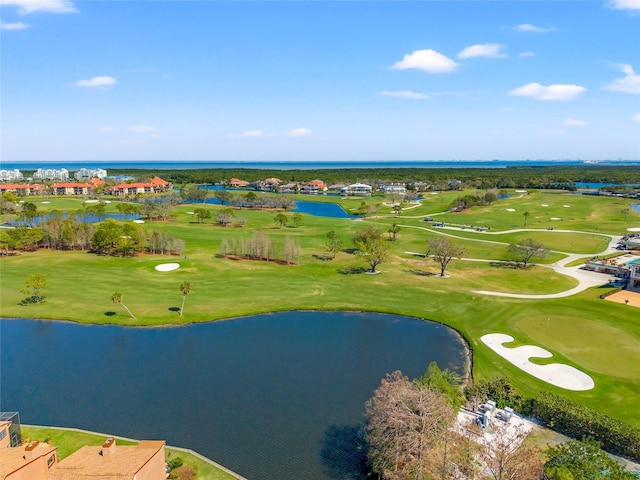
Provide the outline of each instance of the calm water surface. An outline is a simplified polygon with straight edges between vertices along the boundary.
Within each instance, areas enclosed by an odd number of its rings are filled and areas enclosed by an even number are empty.
[[[137,329],[113,326],[86,326],[63,322],[7,319],[0,321],[0,363],[1,367],[0,410],[19,411],[24,423],[75,427],[143,439],[165,438],[169,444],[192,448],[252,480],[321,479],[364,479],[358,467],[357,433],[366,402],[385,374],[398,368],[412,378],[422,373],[430,361],[463,373],[467,353],[457,334],[442,325],[399,316],[365,313],[287,312],[176,328]]]

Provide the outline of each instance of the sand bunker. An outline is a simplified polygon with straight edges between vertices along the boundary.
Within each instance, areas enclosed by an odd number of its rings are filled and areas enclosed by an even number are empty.
[[[43,201],[40,203],[44,204],[48,204],[51,202],[47,201]]]
[[[516,193],[527,193],[527,190],[515,190]]]
[[[505,211],[511,212],[515,212],[516,210],[512,208],[508,208],[504,210],[507,210]]]
[[[431,195],[436,195],[440,192],[430,192]]]
[[[552,353],[540,347],[529,345],[512,348],[504,347],[503,343],[510,342],[515,339],[509,335],[503,334],[488,334],[481,337],[482,341],[495,352],[517,367],[541,380],[561,388],[577,391],[581,391],[593,389],[595,385],[591,377],[583,372],[569,365],[557,363],[545,365],[538,365],[530,362],[529,358],[533,357],[544,358],[552,358]]]
[[[87,200],[83,203],[97,203],[98,201],[99,200],[91,199],[89,200]]]
[[[640,232],[640,227],[631,227],[626,229],[628,230],[626,231],[635,232]]]
[[[137,220],[133,220],[133,223],[142,224],[146,223],[145,222],[144,220],[135,219]]]
[[[564,208],[570,208],[570,205],[563,205]]]
[[[155,267],[155,270],[163,272],[166,272],[176,270],[181,266],[177,263],[166,263],[164,264],[160,264]]]
[[[188,214],[193,215],[196,213],[192,211],[189,211],[185,213],[187,213]]]
[[[544,207],[548,207],[549,205],[547,204],[543,204],[540,206]]]
[[[559,217],[551,217],[550,220],[555,220],[553,221],[560,220],[562,219]]]

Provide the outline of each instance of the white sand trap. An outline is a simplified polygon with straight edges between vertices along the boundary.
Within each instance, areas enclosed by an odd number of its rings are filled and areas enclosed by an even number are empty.
[[[564,208],[570,208],[570,205],[563,205]]]
[[[173,271],[178,269],[181,266],[177,263],[166,263],[164,264],[160,264],[155,267],[155,270],[163,272]]]
[[[527,193],[527,190],[515,190],[516,193]]]
[[[83,203],[98,203],[99,200],[91,199],[89,200],[87,200]]]
[[[44,204],[48,204],[51,202],[47,201],[43,201],[40,203]]]
[[[440,193],[438,192],[430,192],[431,195],[437,195]]]
[[[508,208],[504,210],[507,210],[505,211],[511,212],[515,212],[516,210],[512,208]]]
[[[626,231],[635,232],[640,232],[640,227],[631,227],[626,229],[628,230]]]
[[[512,348],[504,347],[503,343],[510,342],[515,339],[509,335],[503,334],[488,334],[481,337],[482,341],[495,352],[517,367],[541,380],[561,388],[577,391],[581,391],[593,389],[595,385],[591,377],[583,372],[569,365],[557,363],[545,365],[538,365],[530,362],[529,358],[533,357],[544,358],[552,358],[552,353],[540,347],[529,345]]]
[[[196,213],[192,211],[189,211],[185,213],[187,213],[188,214],[193,215]]]
[[[543,204],[540,206],[544,207],[548,207],[549,205],[547,204]]]
[[[561,220],[561,218],[559,217],[551,217],[550,220],[557,221],[557,220]]]
[[[108,200],[103,200],[102,203],[109,204],[112,202]]]
[[[146,223],[145,222],[144,220],[135,219],[137,220],[133,220],[133,223],[142,224]]]

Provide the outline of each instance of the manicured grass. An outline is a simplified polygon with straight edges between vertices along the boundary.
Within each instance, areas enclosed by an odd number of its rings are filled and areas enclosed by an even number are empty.
[[[152,326],[206,321],[274,311],[301,309],[330,310],[366,310],[401,314],[443,322],[462,332],[473,350],[475,379],[505,375],[524,393],[531,396],[542,390],[549,390],[640,427],[640,420],[628,406],[640,403],[640,371],[623,367],[637,364],[637,354],[632,346],[640,340],[640,314],[637,309],[600,300],[599,295],[607,290],[597,287],[572,297],[544,300],[529,300],[483,296],[474,291],[487,290],[528,294],[545,294],[563,291],[575,287],[575,281],[542,266],[521,270],[484,262],[453,260],[448,268],[449,279],[437,277],[438,263],[406,252],[425,253],[427,240],[442,233],[434,229],[424,230],[423,215],[445,209],[460,192],[429,196],[423,205],[397,218],[392,215],[362,220],[335,219],[306,215],[300,228],[277,228],[273,221],[276,211],[235,210],[236,217],[246,217],[245,228],[221,227],[208,223],[198,225],[192,215],[193,205],[179,205],[175,221],[145,223],[147,230],[169,231],[187,242],[183,257],[144,255],[133,258],[111,258],[84,252],[47,252],[24,253],[0,259],[2,316],[63,319],[91,323]],[[451,219],[486,220],[494,223],[491,230],[521,228],[505,215],[504,208],[531,209],[530,224],[543,209],[554,208],[571,211],[575,218],[554,222],[555,229],[583,229],[587,234],[542,231],[539,239],[566,253],[595,253],[606,244],[599,232],[621,233],[634,218],[624,222],[619,199],[536,193],[451,215]],[[559,389],[526,374],[491,351],[478,339],[486,333],[507,333],[523,344],[538,345],[554,353],[553,361],[567,362],[593,376],[597,388],[587,392],[573,392]],[[379,267],[380,275],[356,273],[366,265],[360,256],[341,251],[333,262],[320,260],[328,231],[335,230],[349,250],[353,233],[369,225],[386,231],[392,223],[403,224],[397,241],[392,244],[393,256]],[[262,231],[281,244],[286,235],[300,243],[301,253],[295,265],[217,258],[222,238],[249,238],[254,231]],[[462,237],[452,239],[468,248],[467,257],[499,261],[512,259],[505,244],[534,232],[484,235],[465,230],[445,232]],[[35,272],[43,273],[49,282],[47,302],[37,305],[19,306],[26,277]],[[183,298],[178,286],[185,280],[193,285],[182,318],[174,311]],[[111,304],[111,293],[121,291],[124,302],[139,319],[132,320],[120,305]],[[182,266],[178,271],[164,273],[155,271],[156,264],[175,261]],[[545,259],[547,263],[563,258],[561,253]],[[206,205],[214,214],[220,206]],[[547,317],[556,322],[546,327]]]
[[[106,435],[83,432],[61,428],[28,426],[23,425],[21,429],[22,433],[23,439],[36,440],[44,441],[46,439],[50,439],[52,445],[57,447],[58,460],[62,460],[85,445],[94,446],[101,446],[105,440]],[[235,479],[236,477],[189,453],[169,448],[165,448],[165,453],[168,458],[173,458],[180,457],[184,460],[184,464],[195,466],[198,470],[197,478],[200,480],[228,480]],[[137,443],[116,437],[116,445],[136,445]]]

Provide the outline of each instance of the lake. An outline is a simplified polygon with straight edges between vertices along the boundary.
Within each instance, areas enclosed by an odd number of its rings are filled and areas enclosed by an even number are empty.
[[[115,326],[90,326],[63,322],[16,319],[0,320],[1,405],[3,411],[19,411],[23,423],[75,427],[141,439],[166,439],[168,444],[191,448],[252,480],[327,479],[364,479],[357,439],[365,403],[386,373],[399,369],[412,378],[421,374],[432,361],[463,374],[467,363],[467,350],[461,338],[449,328],[436,323],[394,315],[339,312],[284,312],[202,324],[167,328],[131,328]]]

